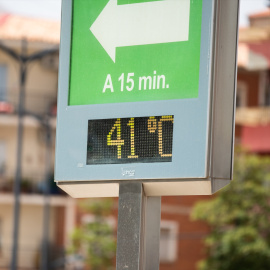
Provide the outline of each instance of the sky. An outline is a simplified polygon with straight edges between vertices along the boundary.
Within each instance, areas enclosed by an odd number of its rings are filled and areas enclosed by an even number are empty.
[[[5,12],[19,14],[28,16],[37,17],[55,20],[60,20],[61,14],[61,0],[0,0],[0,13]],[[265,9],[267,0],[240,0],[240,26],[248,26],[248,15],[252,13],[261,11]]]

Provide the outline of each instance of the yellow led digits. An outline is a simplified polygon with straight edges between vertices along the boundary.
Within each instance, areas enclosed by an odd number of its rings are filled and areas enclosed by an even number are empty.
[[[107,145],[109,146],[114,145],[112,146],[117,146],[117,158],[120,159],[121,159],[121,146],[124,145],[124,140],[121,139],[121,120],[122,119],[118,118],[107,136]],[[112,140],[112,135],[116,128],[117,132],[117,138],[116,140]]]
[[[162,123],[166,121],[171,121],[173,124],[173,117],[171,116],[162,116],[159,122],[158,123],[158,129],[159,145],[159,153],[161,157],[172,157],[172,153],[170,153],[164,154],[163,151],[163,134]]]
[[[148,122],[148,130],[150,133],[154,133],[156,131],[157,127],[157,119],[156,121],[155,117],[149,117]]]
[[[135,147],[134,138],[135,140],[134,135],[135,135],[134,130],[134,118],[130,118],[130,120],[127,125],[130,126],[130,137],[131,151],[131,155],[128,156],[128,158],[138,158],[138,155],[135,155]]]
[[[119,164],[123,163],[168,162],[172,162],[173,129],[174,118],[172,114],[165,116],[137,117],[94,120],[88,120],[88,131],[87,154],[87,164]]]

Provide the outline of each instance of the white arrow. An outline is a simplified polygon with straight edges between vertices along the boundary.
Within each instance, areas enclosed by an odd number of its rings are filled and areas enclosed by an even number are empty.
[[[117,5],[117,0],[110,0],[90,28],[91,31],[114,62],[115,62],[116,51],[116,47],[130,46],[152,44],[187,41],[189,33],[190,0],[168,0],[133,4]]]

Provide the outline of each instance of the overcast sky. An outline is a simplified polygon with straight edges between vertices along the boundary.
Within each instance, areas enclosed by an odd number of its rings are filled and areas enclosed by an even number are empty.
[[[26,15],[31,16],[51,19],[56,20],[60,20],[61,14],[61,0],[0,0],[0,12],[6,12]],[[264,10],[266,7],[266,0],[241,0],[240,13],[240,26],[244,26],[248,25],[248,15],[252,13]]]

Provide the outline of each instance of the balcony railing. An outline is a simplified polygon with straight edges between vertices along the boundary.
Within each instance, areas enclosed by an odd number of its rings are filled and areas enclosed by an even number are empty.
[[[32,175],[30,176],[23,176],[21,180],[21,193],[28,194],[41,194],[45,193],[46,188],[46,184],[43,177],[40,175]],[[5,193],[13,193],[14,179],[14,175],[11,175],[4,174],[0,175],[0,192]],[[52,195],[62,195],[64,194],[57,186],[53,179],[53,175],[52,175],[49,180],[49,193]]]
[[[24,105],[25,111],[33,113],[40,115],[44,114],[48,114],[55,115],[56,113],[55,106],[56,108],[56,95],[54,96],[50,95],[42,94],[43,93],[46,93],[46,88],[42,91],[40,89],[35,91],[38,93],[33,94],[34,90],[32,89],[28,91],[26,89],[26,93]],[[0,113],[18,113],[19,93],[14,89],[8,89],[5,91],[0,91]],[[41,94],[37,92],[43,92],[41,93]],[[6,92],[6,94],[2,93]]]
[[[270,108],[269,106],[267,107],[245,107],[237,108],[236,113],[236,119],[235,117],[236,124],[241,125],[250,125],[254,126],[259,125],[266,125],[270,124]]]

